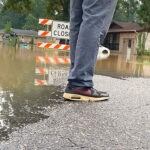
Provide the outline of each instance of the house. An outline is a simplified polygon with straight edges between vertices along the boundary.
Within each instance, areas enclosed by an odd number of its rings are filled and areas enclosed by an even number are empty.
[[[139,43],[139,42],[138,38],[141,33],[145,33],[147,34],[147,38],[145,43],[145,49],[150,49],[150,33],[146,32],[143,28],[138,25],[134,23],[122,22],[115,21],[111,23],[108,33],[105,39],[102,44],[104,46],[115,52],[122,54],[127,54],[128,52],[127,50],[129,45],[131,48],[130,54],[137,54],[137,50]],[[34,42],[35,44],[38,42],[45,42],[48,40],[47,37],[38,36],[38,32],[30,30],[27,30],[13,29],[13,33],[14,31],[18,36],[20,41],[27,43],[30,43],[34,38]],[[67,40],[53,38],[53,40],[57,43],[64,44],[68,44],[69,42],[69,40],[65,41]],[[4,40],[2,38],[4,31],[2,30],[0,30],[0,41]]]
[[[103,45],[113,51],[123,54],[127,54],[128,43],[129,44],[130,42],[131,50],[131,54],[137,54],[138,42],[138,35],[141,33],[145,33],[145,30],[137,24],[133,23],[121,22],[115,21],[111,23],[108,33],[104,41],[103,40]],[[150,49],[150,34],[148,33],[147,32],[148,36],[145,44],[145,48],[147,49]]]
[[[18,36],[20,42],[26,43],[30,43],[33,39],[34,41],[35,45],[38,41],[45,42],[46,41],[46,37],[38,36],[38,32],[30,30],[26,30],[16,29],[12,29],[13,32],[16,33],[17,37]],[[4,30],[2,30],[4,29],[0,30],[0,41],[3,41]]]

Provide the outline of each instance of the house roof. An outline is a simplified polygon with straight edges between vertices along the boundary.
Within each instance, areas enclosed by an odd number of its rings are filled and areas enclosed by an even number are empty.
[[[111,23],[109,31],[110,33],[113,32],[140,32],[144,31],[144,28],[140,27],[138,24],[134,23],[124,22],[115,21]]]
[[[25,30],[17,29],[13,29],[11,30],[17,34],[17,35],[21,35],[32,36],[38,36],[38,32],[31,30]],[[4,30],[2,29],[1,28],[0,33],[4,33]]]

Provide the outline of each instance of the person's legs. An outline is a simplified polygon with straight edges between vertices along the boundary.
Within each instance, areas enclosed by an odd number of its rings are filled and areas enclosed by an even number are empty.
[[[72,63],[70,72],[68,80],[70,84],[71,85],[76,86],[93,87],[93,78],[96,61],[97,57],[98,49],[100,43],[104,38],[105,37],[111,22],[115,9],[117,2],[117,0],[72,0],[71,17],[71,34],[70,32],[71,38],[70,42],[71,50],[71,63]],[[77,5],[75,4],[80,4],[79,9],[77,8],[72,8]],[[81,19],[81,13],[83,9],[83,14]]]
[[[82,20],[83,11],[82,10],[82,6],[83,0],[71,0],[70,3],[70,43],[69,41],[70,45],[70,53],[71,63],[70,72],[74,66],[75,56],[76,46],[78,38],[78,34],[79,34],[80,27]]]

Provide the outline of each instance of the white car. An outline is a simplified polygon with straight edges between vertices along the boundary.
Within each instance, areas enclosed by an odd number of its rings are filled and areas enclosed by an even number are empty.
[[[107,48],[103,46],[100,46],[99,49],[97,59],[107,59],[110,55],[110,50]]]

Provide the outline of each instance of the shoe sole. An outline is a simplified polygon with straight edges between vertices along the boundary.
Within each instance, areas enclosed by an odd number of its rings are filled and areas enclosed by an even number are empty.
[[[109,99],[109,97],[102,97],[98,98],[85,96],[81,95],[74,94],[65,93],[63,94],[63,98],[64,98],[68,100],[77,101],[94,101],[92,102],[97,101],[105,101]]]

